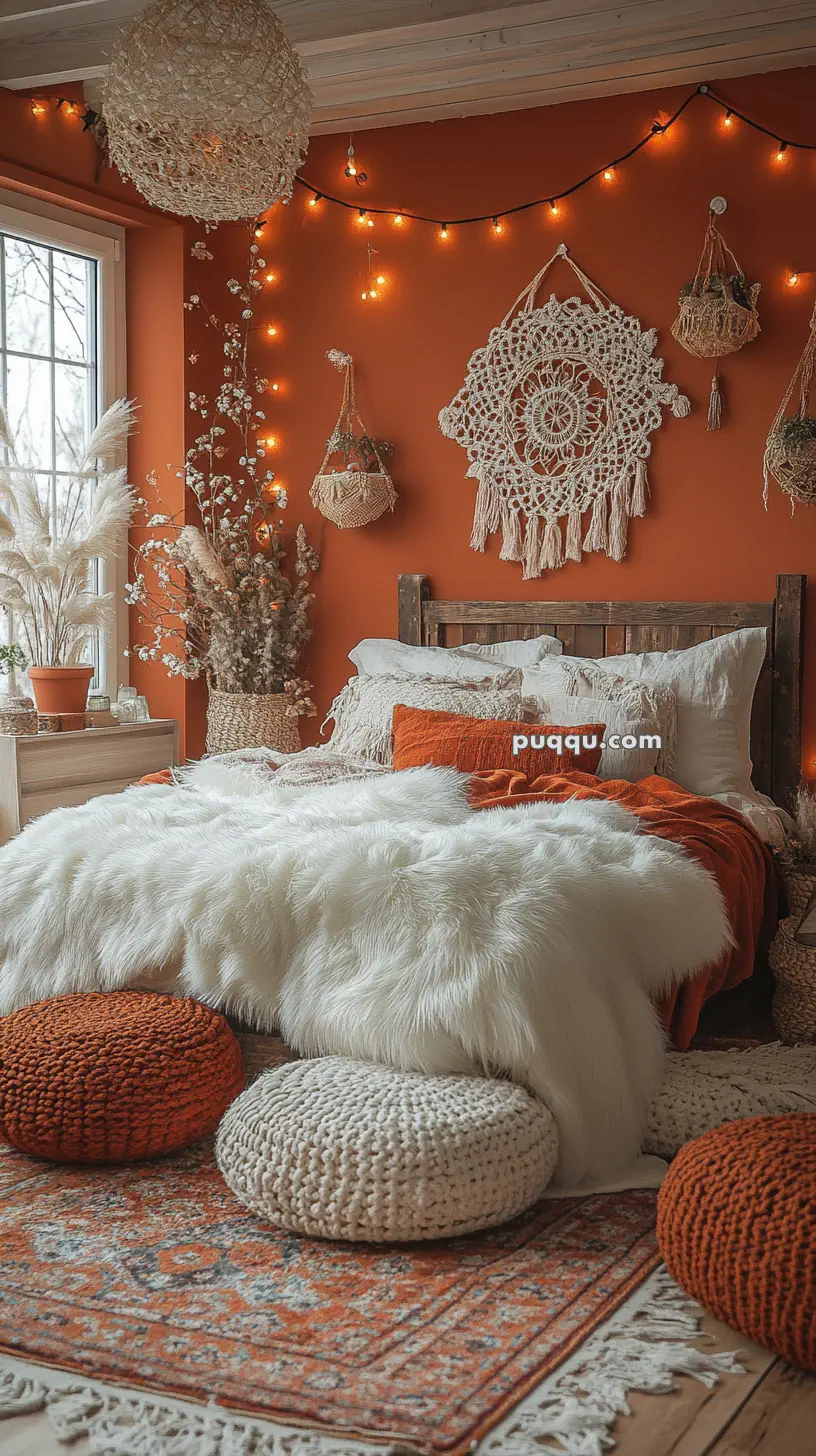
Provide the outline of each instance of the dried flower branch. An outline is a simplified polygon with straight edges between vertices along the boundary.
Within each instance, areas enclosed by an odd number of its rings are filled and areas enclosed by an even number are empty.
[[[161,506],[155,472],[147,479],[152,503],[141,502],[148,538],[133,549],[133,570],[126,600],[136,606],[144,638],[130,651],[142,661],[160,661],[172,676],[205,677],[222,692],[286,693],[291,714],[315,713],[308,685],[297,671],[311,634],[306,614],[313,598],[308,582],[319,560],[299,525],[293,542],[284,540],[281,513],[288,500],[268,466],[260,432],[265,428],[265,413],[258,405],[269,384],[250,367],[249,350],[260,271],[267,266],[256,243],[251,244],[247,283],[232,278],[225,284],[238,312],[238,321],[220,319],[195,292],[184,305],[188,311],[198,311],[219,340],[224,357],[222,379],[214,397],[191,389],[188,408],[203,421],[203,430],[186,453],[184,478],[197,503],[200,525],[186,524]],[[211,261],[212,253],[198,242],[190,250],[196,261]]]

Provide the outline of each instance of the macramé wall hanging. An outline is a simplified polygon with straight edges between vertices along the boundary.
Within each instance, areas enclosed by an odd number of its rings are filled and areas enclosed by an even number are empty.
[[[679,303],[679,312],[671,331],[675,339],[691,354],[698,358],[717,359],[738,351],[760,333],[760,326],[756,307],[761,285],[757,283],[749,285],[734,255],[726,245],[714,219],[728,207],[725,198],[719,196],[712,199],[702,253],[694,279],[682,288]],[[712,431],[721,427],[723,399],[718,362],[712,379],[707,428]]]
[[[397,496],[385,462],[394,448],[385,441],[373,439],[367,432],[356,405],[353,358],[339,350],[329,350],[326,358],[345,375],[343,397],[336,426],[328,442],[322,464],[309,492],[312,503],[327,519],[340,528],[354,528],[370,524],[387,510],[393,511]]]
[[[525,580],[581,559],[582,550],[604,552],[618,562],[625,556],[629,517],[645,514],[649,436],[661,424],[663,405],[682,418],[690,412],[689,400],[662,379],[663,361],[653,357],[657,335],[608,299],[575,264],[563,242],[488,338],[487,346],[472,353],[464,386],[438,417],[443,434],[463,445],[471,463],[467,475],[479,480],[470,548],[483,552],[488,535],[502,529],[501,560],[522,561]],[[562,301],[551,295],[541,307],[534,302],[545,274],[558,257],[567,261],[591,301],[573,297]],[[583,513],[592,511],[587,532],[583,534]],[[566,519],[566,542],[562,538],[561,519]]]
[[[816,417],[809,411],[816,360],[816,305],[814,305],[807,342],[773,423],[767,441],[764,459],[764,501],[767,510],[769,485],[771,477],[791,499],[792,511],[796,503],[816,504]],[[794,397],[797,402],[793,415],[786,413]]]

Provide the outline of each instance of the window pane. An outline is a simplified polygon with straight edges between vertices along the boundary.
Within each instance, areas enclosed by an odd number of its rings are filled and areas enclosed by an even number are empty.
[[[91,406],[91,372],[83,367],[57,363],[55,367],[55,400],[54,415],[55,437],[55,466],[59,472],[78,468],[82,462],[85,446],[89,437],[88,425]]]
[[[51,353],[49,273],[49,249],[7,236],[5,246],[6,299],[6,347],[13,350],[44,355]]]
[[[52,432],[51,365],[45,361],[25,359],[9,355],[7,359],[7,410],[12,438],[15,443],[17,457],[22,465],[48,470],[52,469]]]
[[[92,281],[94,265],[86,260],[70,254],[55,252],[53,258],[54,312],[54,351],[57,358],[73,360],[89,360],[92,356],[92,333],[93,321],[92,298]]]

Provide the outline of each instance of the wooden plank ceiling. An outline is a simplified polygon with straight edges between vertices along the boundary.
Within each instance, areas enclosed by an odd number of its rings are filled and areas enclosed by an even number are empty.
[[[489,0],[276,0],[274,7],[303,58],[315,96],[314,132],[332,132],[523,108],[590,96],[648,89],[668,84],[809,65],[816,60],[816,0],[715,0],[704,7],[693,0],[536,0],[506,5]],[[0,0],[0,85],[28,89],[65,80],[97,81],[103,76],[109,48],[124,23],[142,8],[141,0]]]

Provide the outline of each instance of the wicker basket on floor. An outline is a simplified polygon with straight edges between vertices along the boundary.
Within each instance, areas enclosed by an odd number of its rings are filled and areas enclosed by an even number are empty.
[[[791,1044],[816,1042],[816,948],[797,944],[793,938],[805,907],[806,900],[799,910],[781,922],[769,952],[769,961],[776,981],[772,1008],[774,1024],[782,1041]]]
[[[801,919],[811,899],[816,893],[816,866],[809,863],[796,865],[784,865],[782,871],[787,891],[789,906],[789,915]]]
[[[285,753],[294,753],[300,749],[298,718],[285,710],[292,704],[286,694],[271,694],[227,693],[211,688],[209,700],[207,723],[207,750],[211,755],[246,748],[263,747]]]

